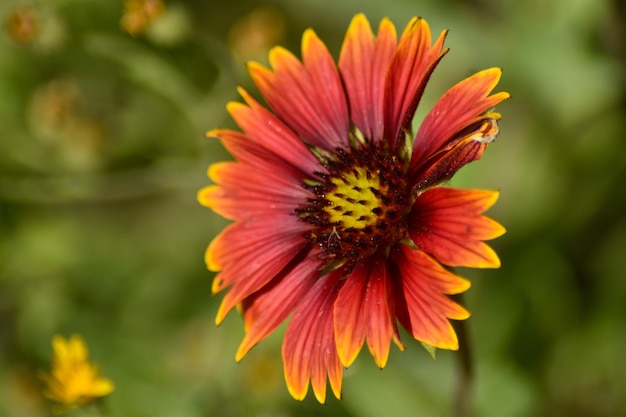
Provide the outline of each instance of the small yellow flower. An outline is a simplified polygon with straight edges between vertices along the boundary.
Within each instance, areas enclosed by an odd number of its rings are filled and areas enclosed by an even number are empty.
[[[52,341],[53,351],[51,374],[44,374],[42,378],[46,385],[43,395],[59,404],[54,409],[56,414],[91,402],[100,397],[106,396],[114,390],[114,385],[111,380],[100,377],[99,368],[94,364],[89,362],[87,346],[81,336],[73,335],[68,339],[55,334]]]
[[[10,12],[7,16],[4,23],[6,33],[8,34],[12,41],[18,44],[27,44],[33,41],[39,33],[40,25],[40,16],[34,8],[25,6],[17,8]]]
[[[150,24],[165,12],[165,3],[161,0],[124,0],[124,13],[121,20],[121,27],[132,36],[137,36],[146,32]]]
[[[228,38],[229,45],[236,58],[243,62],[254,60],[264,59],[264,57],[272,46],[280,42],[285,34],[285,21],[283,15],[277,10],[271,7],[261,6],[253,10],[248,14],[237,20],[229,31]]]

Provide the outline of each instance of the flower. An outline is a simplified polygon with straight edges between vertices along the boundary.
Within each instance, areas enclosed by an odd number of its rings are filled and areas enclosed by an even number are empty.
[[[58,404],[54,411],[58,413],[90,403],[99,397],[107,396],[115,389],[112,381],[101,377],[98,367],[89,361],[87,347],[82,337],[73,334],[68,340],[62,336],[54,335],[52,342],[53,349],[52,366],[51,373],[42,375],[42,379],[46,385],[44,395]]]
[[[124,12],[121,21],[122,28],[132,36],[137,36],[146,32],[148,28],[156,19],[162,15],[165,10],[165,5],[162,0],[124,0]]]
[[[445,31],[432,43],[430,28],[424,19],[414,17],[397,40],[395,26],[387,19],[382,19],[376,37],[363,14],[353,17],[336,64],[322,41],[309,28],[302,37],[302,61],[280,46],[269,51],[270,69],[254,62],[249,64],[250,75],[271,109],[265,108],[240,87],[239,91],[246,103],[232,102],[226,107],[243,132],[216,128],[206,135],[219,139],[236,160],[212,164],[207,173],[216,184],[198,191],[199,202],[234,222],[213,240],[206,251],[207,268],[217,272],[212,289],[215,294],[228,288],[216,316],[218,325],[235,306],[241,306],[246,333],[236,355],[237,361],[291,315],[281,350],[287,387],[294,399],[304,399],[310,382],[317,401],[325,402],[328,378],[333,394],[340,399],[343,368],[351,365],[365,342],[378,367],[386,366],[392,339],[402,351],[398,322],[417,340],[436,348],[458,349],[458,340],[449,320],[465,320],[470,313],[445,295],[465,292],[470,282],[452,273],[446,266],[493,268],[501,265],[496,253],[483,242],[504,234],[504,227],[481,214],[499,198],[496,191],[456,189],[441,185],[466,164],[478,159],[497,135],[500,116],[491,109],[510,96],[505,92],[490,95],[502,74],[499,68],[486,69],[456,84],[438,100],[414,135],[411,128],[413,116],[431,73],[448,50],[443,48]]]
[[[265,55],[270,48],[285,35],[285,24],[284,19],[280,12],[272,7],[265,6],[261,6],[254,9],[248,14],[237,20],[234,25],[230,28],[228,35],[228,43],[233,53],[234,57],[239,60],[244,61]]]
[[[31,7],[25,6],[21,6],[11,11],[7,16],[5,20],[5,29],[11,40],[18,44],[27,44],[33,42],[40,32],[41,23],[39,14],[37,10]]]

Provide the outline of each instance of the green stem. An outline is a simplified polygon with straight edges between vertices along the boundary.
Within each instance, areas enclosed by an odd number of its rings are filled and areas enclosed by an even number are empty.
[[[459,345],[458,357],[459,361],[458,366],[458,375],[453,415],[455,417],[471,417],[472,411],[475,372],[471,347],[466,321],[465,319],[454,323],[458,339]],[[454,296],[455,301],[462,304],[463,299],[462,294]]]

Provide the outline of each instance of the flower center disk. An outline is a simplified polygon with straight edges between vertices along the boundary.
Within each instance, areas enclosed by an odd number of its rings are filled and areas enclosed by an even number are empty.
[[[375,226],[377,222],[377,216],[383,210],[384,204],[381,200],[387,187],[380,187],[379,172],[371,173],[364,167],[356,167],[350,172],[345,173],[340,177],[332,177],[329,182],[336,187],[325,196],[328,204],[324,209],[329,215],[331,223],[343,231],[347,229],[363,229],[369,226]]]
[[[403,239],[406,235],[405,215],[409,210],[409,196],[401,160],[382,146],[365,145],[347,152],[339,148],[335,159],[325,161],[326,173],[318,174],[322,181],[314,181],[304,186],[315,194],[315,198],[310,199],[296,210],[296,214],[313,228],[304,236],[321,249],[321,256],[327,260],[328,264],[339,263],[355,264],[380,249],[386,249],[391,243]]]

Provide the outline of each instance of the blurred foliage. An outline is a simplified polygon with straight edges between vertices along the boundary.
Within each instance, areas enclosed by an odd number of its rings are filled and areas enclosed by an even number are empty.
[[[514,97],[502,105],[501,135],[480,162],[467,167],[453,180],[456,186],[501,189],[501,200],[489,213],[508,227],[508,234],[493,243],[504,263],[498,271],[460,271],[474,282],[465,302],[474,315],[468,322],[477,365],[476,416],[626,416],[626,335],[623,322],[626,312],[626,159],[624,155],[626,124],[626,11],[622,1],[456,0],[291,0],[255,1],[145,0],[150,4],[105,0],[7,0],[0,5],[3,32],[0,45],[0,416],[47,416],[51,406],[42,398],[38,371],[49,367],[51,335],[81,333],[105,375],[115,381],[116,390],[105,402],[111,416],[241,417],[336,416],[448,416],[455,380],[457,353],[440,351],[434,362],[415,341],[403,353],[393,352],[388,367],[381,373],[370,358],[362,357],[346,373],[343,400],[320,406],[310,397],[302,403],[291,400],[284,385],[280,357],[281,334],[272,335],[237,365],[233,357],[243,332],[240,318],[233,313],[219,329],[212,323],[220,297],[210,297],[211,275],[203,264],[203,249],[226,222],[194,202],[196,190],[208,182],[204,171],[211,162],[229,157],[217,142],[202,138],[205,131],[217,126],[233,126],[223,106],[236,97],[236,85],[252,86],[243,64],[250,59],[265,61],[267,49],[276,42],[298,52],[301,32],[313,26],[336,57],[351,16],[362,10],[374,24],[387,15],[401,28],[415,14],[425,16],[435,32],[450,28],[447,44],[452,49],[434,75],[422,103],[418,117],[452,84],[477,70],[496,65],[505,68],[500,88]],[[71,415],[97,415],[88,408]]]

